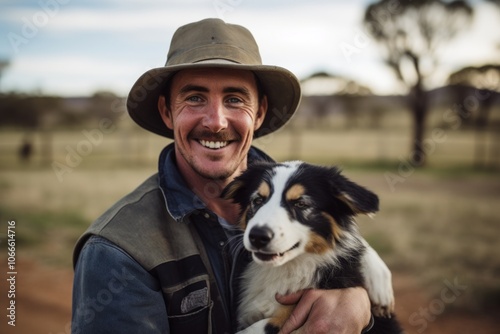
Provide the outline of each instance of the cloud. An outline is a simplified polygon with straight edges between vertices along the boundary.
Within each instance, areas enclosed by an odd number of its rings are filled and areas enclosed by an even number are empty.
[[[97,90],[109,90],[118,93],[122,93],[128,90],[135,80],[143,71],[139,66],[133,67],[127,62],[123,62],[111,59],[91,59],[87,57],[71,56],[65,56],[45,58],[39,58],[30,56],[20,58],[15,61],[7,74],[6,78],[9,82],[9,86],[13,89],[15,88],[27,91],[41,91],[48,94],[79,95],[87,95],[91,94]]]
[[[253,33],[259,45],[264,63],[278,65],[289,69],[300,78],[321,70],[355,79],[381,93],[392,93],[397,87],[394,75],[382,62],[379,46],[363,32],[362,21],[366,1],[240,0],[177,0],[166,3],[153,0],[140,1],[130,0],[92,0],[82,1],[68,0],[52,0],[65,2],[45,25],[38,27],[38,33],[15,54],[5,38],[0,41],[0,50],[10,50],[12,64],[2,79],[3,90],[40,88],[44,91],[59,92],[63,95],[92,93],[97,88],[109,87],[121,94],[127,94],[130,87],[137,77],[149,68],[160,66],[164,64],[170,40],[176,28],[182,25],[208,17],[220,17],[231,23],[242,24]],[[495,56],[493,48],[495,20],[498,28],[498,14],[488,6],[478,4],[478,15],[482,18],[476,21],[472,31],[439,52],[446,61],[439,70],[442,78],[453,68],[475,62],[490,60]],[[0,12],[0,28],[3,35],[9,32],[22,34],[23,22],[31,20],[43,10],[37,0],[10,2],[8,10]]]

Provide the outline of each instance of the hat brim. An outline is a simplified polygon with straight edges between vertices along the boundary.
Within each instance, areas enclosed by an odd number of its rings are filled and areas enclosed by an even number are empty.
[[[159,135],[174,139],[173,131],[165,125],[158,110],[158,97],[165,93],[167,82],[173,74],[183,69],[204,68],[224,68],[246,70],[254,72],[268,100],[268,111],[261,127],[254,132],[254,138],[264,136],[277,130],[287,123],[295,112],[300,102],[301,96],[301,90],[299,82],[293,73],[281,67],[268,65],[245,65],[223,61],[210,61],[197,63],[175,65],[151,69],[142,75],[134,84],[127,98],[127,109],[132,119],[143,128]]]

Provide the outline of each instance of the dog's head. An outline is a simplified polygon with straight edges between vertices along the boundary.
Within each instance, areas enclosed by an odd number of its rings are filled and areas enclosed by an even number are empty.
[[[244,247],[252,253],[254,259],[257,263],[279,266],[305,253],[321,254],[341,246],[347,235],[356,229],[353,217],[357,214],[370,214],[378,211],[378,197],[368,190],[348,180],[334,167],[328,168],[295,161],[283,163],[260,163],[252,166],[224,189],[222,196],[239,204],[241,208],[240,226],[245,229],[244,238]]]

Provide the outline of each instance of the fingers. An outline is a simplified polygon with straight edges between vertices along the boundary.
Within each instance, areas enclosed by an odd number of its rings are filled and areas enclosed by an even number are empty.
[[[284,296],[276,296],[277,301],[287,305],[296,303],[296,307],[292,312],[290,316],[281,329],[280,334],[288,334],[296,330],[300,329],[301,333],[340,333],[349,334],[360,333],[363,328],[369,323],[371,315],[370,308],[370,304],[367,292],[362,288],[348,288],[346,289],[322,290],[308,290]]]
[[[304,325],[308,319],[309,315],[314,303],[318,297],[318,290],[303,290],[298,292],[283,296],[277,296],[277,301],[281,303],[280,299],[293,304],[297,304],[290,316],[283,326],[279,333],[280,334],[288,334],[298,329]]]
[[[304,293],[305,290],[301,290],[297,292],[284,295],[277,294],[276,293],[275,298],[280,304],[287,305],[297,304],[301,298]]]

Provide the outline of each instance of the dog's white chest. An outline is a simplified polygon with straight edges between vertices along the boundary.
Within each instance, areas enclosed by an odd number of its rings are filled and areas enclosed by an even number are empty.
[[[241,326],[245,327],[262,319],[271,317],[278,305],[275,299],[276,294],[284,294],[314,287],[317,268],[317,262],[312,256],[310,261],[303,261],[300,258],[280,266],[276,267],[263,266],[252,262],[246,270],[242,282],[243,290],[238,312]]]

